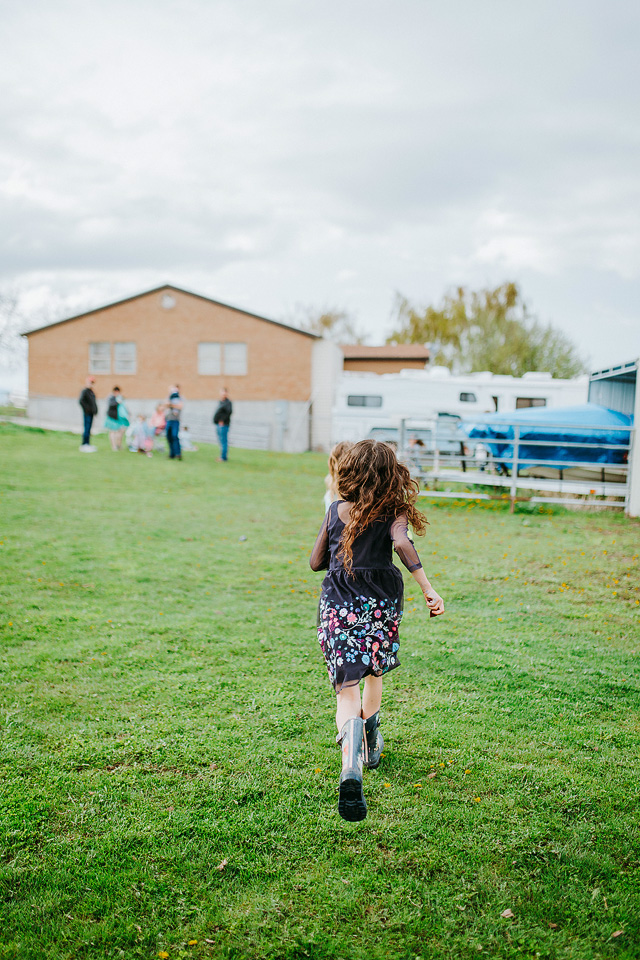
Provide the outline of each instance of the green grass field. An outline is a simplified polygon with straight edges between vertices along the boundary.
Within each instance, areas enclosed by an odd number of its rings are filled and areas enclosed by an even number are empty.
[[[259,958],[369,960],[429,958],[561,958],[640,957],[639,525],[612,513],[536,512],[520,505],[512,517],[502,505],[425,503],[431,526],[418,546],[428,574],[448,605],[445,617],[430,620],[409,576],[400,650],[402,665],[386,682],[381,723],[387,746],[380,769],[364,773],[369,816],[362,824],[346,824],[336,814],[339,753],[334,742],[334,698],[314,634],[320,579],[306,561],[322,518],[324,458],[235,451],[228,465],[215,463],[216,449],[204,448],[180,462],[110,452],[103,437],[96,455],[78,454],[79,438],[0,424],[0,536],[2,668],[0,958]]]

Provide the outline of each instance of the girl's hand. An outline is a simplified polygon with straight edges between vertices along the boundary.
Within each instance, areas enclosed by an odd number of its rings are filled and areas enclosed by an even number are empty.
[[[444,613],[444,600],[432,589],[430,589],[423,594],[427,605],[430,611],[430,616],[433,617],[440,615]]]

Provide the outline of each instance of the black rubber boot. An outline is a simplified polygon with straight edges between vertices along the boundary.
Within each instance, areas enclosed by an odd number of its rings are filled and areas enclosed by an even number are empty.
[[[384,740],[379,730],[380,720],[378,710],[375,714],[364,721],[366,746],[364,764],[368,769],[374,769],[378,767],[384,745]]]
[[[367,814],[367,807],[363,792],[362,774],[364,746],[363,742],[364,734],[364,721],[359,717],[353,717],[346,721],[341,731],[340,740],[342,755],[342,770],[340,778],[338,812],[341,817],[347,821],[354,822],[363,820]]]

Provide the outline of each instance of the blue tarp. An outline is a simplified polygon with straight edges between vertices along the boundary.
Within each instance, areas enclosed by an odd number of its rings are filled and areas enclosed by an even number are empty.
[[[614,427],[629,427],[633,425],[633,417],[593,404],[550,409],[535,407],[504,413],[487,414],[473,421],[464,421],[461,427],[469,438],[485,441],[495,459],[509,461],[513,454],[513,445],[507,441],[513,440],[515,425],[520,427],[519,461],[536,462],[544,461],[622,464],[627,462],[628,451],[622,450],[602,449],[602,444],[630,444],[630,431],[610,429]],[[543,445],[527,445],[523,440],[549,441]],[[578,447],[566,447],[566,443],[586,444]]]

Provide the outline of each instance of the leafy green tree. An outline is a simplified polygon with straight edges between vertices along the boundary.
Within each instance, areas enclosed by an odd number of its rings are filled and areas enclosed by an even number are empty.
[[[469,291],[462,287],[445,296],[440,307],[415,308],[405,297],[399,297],[397,304],[397,328],[386,342],[407,343],[428,343],[431,348],[433,362],[461,373],[489,370],[494,373],[520,376],[529,371],[545,371],[559,378],[572,378],[586,371],[572,341],[550,324],[544,324],[530,314],[517,285],[509,282],[494,289]]]

